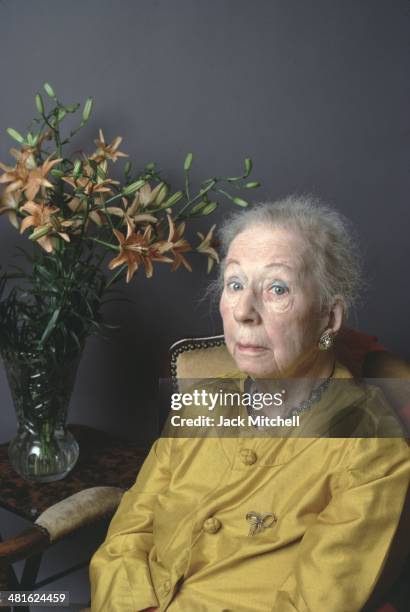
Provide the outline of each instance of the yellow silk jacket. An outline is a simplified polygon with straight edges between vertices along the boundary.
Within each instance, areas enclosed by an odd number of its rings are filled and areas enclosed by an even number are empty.
[[[133,486],[125,493],[109,527],[106,539],[91,559],[90,577],[93,612],[136,612],[151,606],[173,612],[355,612],[362,609],[372,592],[385,565],[402,511],[410,480],[410,450],[406,441],[400,437],[359,437],[358,419],[354,419],[354,437],[328,437],[330,429],[319,437],[245,437],[161,438],[155,442]],[[306,414],[305,422],[335,422],[333,416],[351,405],[350,416],[360,414],[361,430],[367,436],[377,421],[383,401],[377,393],[367,391],[350,380],[344,392],[326,392],[317,405]],[[351,378],[347,370],[338,364],[334,378]]]

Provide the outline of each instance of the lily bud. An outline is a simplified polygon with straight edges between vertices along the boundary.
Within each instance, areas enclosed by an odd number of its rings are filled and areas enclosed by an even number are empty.
[[[50,84],[46,82],[43,86],[44,88],[44,89],[48,95],[50,97],[54,99],[56,98],[55,92]]]
[[[192,153],[188,153],[185,159],[184,164],[184,171],[188,171],[190,168],[192,163],[193,155]]]
[[[93,104],[93,100],[92,98],[88,98],[85,104],[82,116],[84,124],[85,123],[89,120],[91,113]]]
[[[45,111],[44,104],[41,96],[39,95],[41,94],[36,94],[35,98],[35,102],[38,112],[43,115]]]
[[[139,189],[145,184],[145,180],[140,180],[136,181],[125,187],[122,191],[123,195],[128,196],[126,195],[130,195]]]
[[[209,203],[203,200],[192,207],[191,212],[193,214],[197,214]]]
[[[24,139],[22,135],[14,129],[12,128],[7,128],[7,133],[15,140],[21,144],[25,143],[24,142]]]
[[[246,207],[248,206],[248,202],[238,197],[234,197],[233,200],[233,202],[237,205],[241,207]]]
[[[180,201],[183,196],[183,192],[179,191],[175,193],[167,200],[166,205],[168,207],[170,207],[174,205],[179,201]]]
[[[65,106],[65,110],[69,113],[74,113],[78,109],[80,105],[78,104],[71,104],[73,105],[69,105]]]
[[[204,207],[202,211],[202,215],[207,215],[211,213],[217,208],[218,204],[215,202],[211,202]]]
[[[260,183],[256,181],[253,182],[249,182],[244,185],[244,187],[248,189],[260,187]]]
[[[252,169],[252,161],[250,158],[246,158],[244,163],[245,171],[245,177],[249,175]]]
[[[52,224],[48,224],[44,226],[32,232],[32,233],[29,237],[30,240],[36,240],[49,233],[52,228]]]
[[[155,202],[157,205],[161,205],[165,199],[168,193],[168,188],[166,184],[164,183],[161,187],[155,200]]]
[[[77,159],[74,165],[73,173],[74,177],[78,177],[81,171],[82,163],[82,161]]]

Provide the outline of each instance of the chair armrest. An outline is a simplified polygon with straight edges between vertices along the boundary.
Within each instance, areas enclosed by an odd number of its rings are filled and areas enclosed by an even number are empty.
[[[43,512],[36,520],[34,524],[46,530],[52,543],[63,538],[76,531],[88,524],[93,523],[107,516],[114,514],[120,502],[125,490],[119,487],[97,486],[78,492],[55,504]]]
[[[50,507],[39,516],[31,527],[18,535],[0,543],[0,568],[44,551],[53,543],[73,533],[87,525],[114,514],[125,491],[123,488],[99,486],[86,489],[74,494]]]
[[[48,532],[40,526],[34,525],[17,536],[8,539],[4,541],[0,542],[0,570],[10,564],[38,553],[42,552],[50,546],[50,540]]]

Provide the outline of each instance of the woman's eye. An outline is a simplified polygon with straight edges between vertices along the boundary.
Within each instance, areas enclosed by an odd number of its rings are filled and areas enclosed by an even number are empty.
[[[285,285],[278,283],[273,283],[270,287],[270,291],[276,295],[281,296],[288,292],[288,287]]]
[[[227,287],[231,290],[237,292],[235,291],[239,291],[242,287],[242,285],[240,282],[236,281],[231,281],[227,283]]]

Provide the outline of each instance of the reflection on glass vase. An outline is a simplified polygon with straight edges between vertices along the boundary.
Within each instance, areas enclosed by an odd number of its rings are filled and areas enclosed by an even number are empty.
[[[15,470],[25,479],[40,482],[49,482],[62,479],[70,472],[76,463],[79,455],[79,446],[73,435],[66,428],[67,411],[73,388],[78,367],[81,357],[81,352],[68,361],[61,364],[54,363],[51,357],[43,352],[3,351],[4,364],[18,420],[18,433],[9,444],[8,451],[10,461]]]

